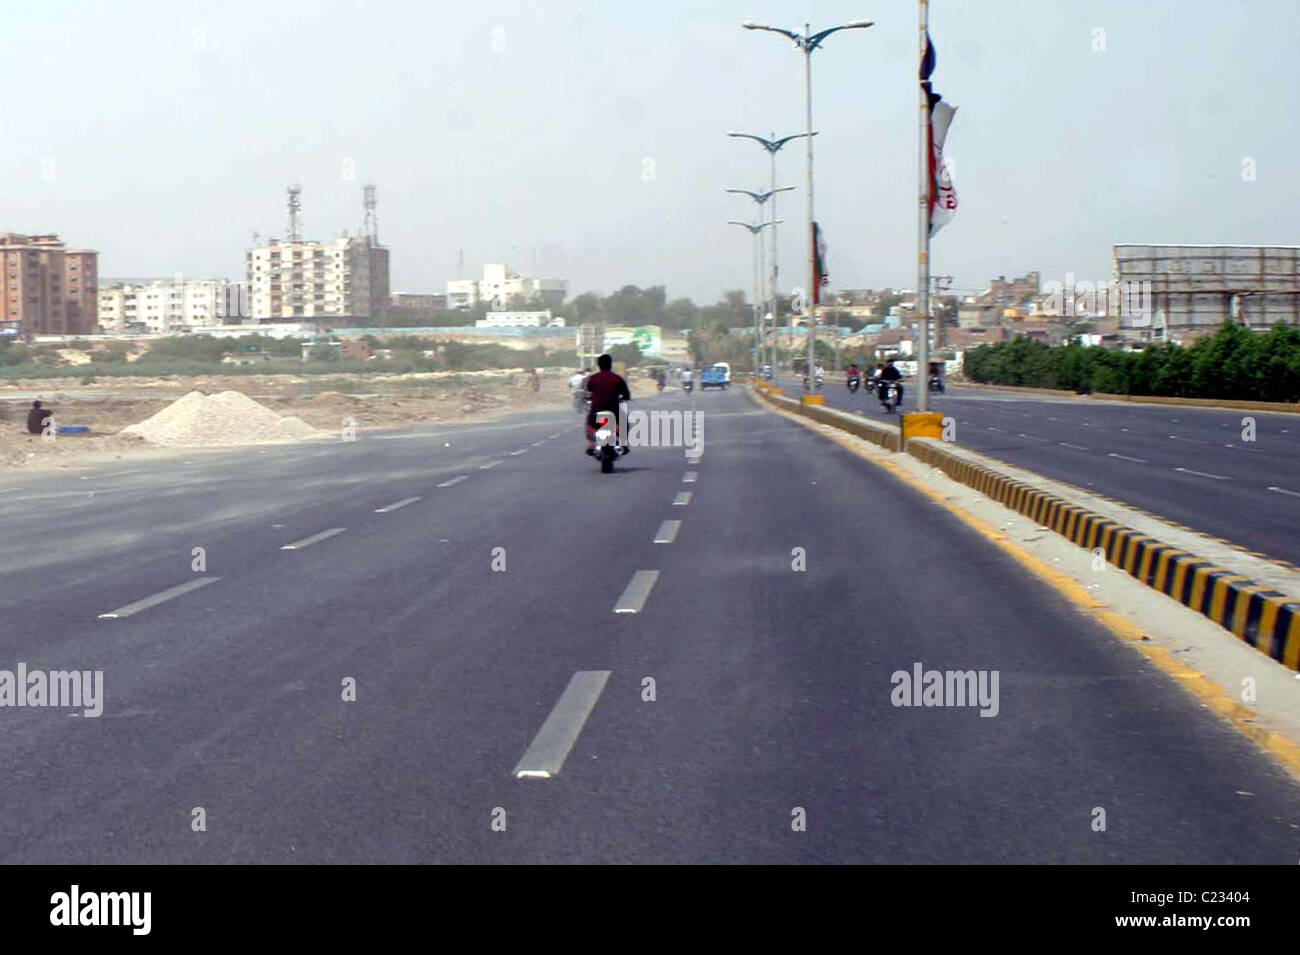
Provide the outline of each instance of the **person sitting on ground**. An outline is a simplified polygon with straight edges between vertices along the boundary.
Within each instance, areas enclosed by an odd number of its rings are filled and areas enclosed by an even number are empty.
[[[27,416],[27,430],[30,434],[39,435],[43,433],[45,421],[50,417],[50,413],[47,409],[43,409],[39,400],[35,400]]]

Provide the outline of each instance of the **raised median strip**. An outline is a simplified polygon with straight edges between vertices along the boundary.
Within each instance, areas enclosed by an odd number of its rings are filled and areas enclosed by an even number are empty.
[[[994,467],[984,455],[928,437],[911,437],[906,444],[908,454],[1091,552],[1100,547],[1108,563],[1219,625],[1244,642],[1293,670],[1300,670],[1300,599],[1283,592],[1300,593],[1300,575],[1189,531],[1166,526],[1114,501],[1088,506],[1079,502],[1093,496],[1079,492],[1078,498],[1043,487],[1062,485],[1016,468]],[[846,413],[811,407],[769,395],[760,387],[766,401],[788,411],[849,432],[897,452],[898,432]],[[882,431],[894,437],[893,443],[877,437]],[[1129,521],[1116,515],[1134,515]]]

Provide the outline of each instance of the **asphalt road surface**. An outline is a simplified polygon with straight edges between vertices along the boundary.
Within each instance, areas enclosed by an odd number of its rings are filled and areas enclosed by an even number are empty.
[[[867,462],[738,393],[669,394],[633,407],[703,411],[703,458],[688,465],[680,448],[638,448],[607,476],[582,454],[577,415],[555,413],[332,443],[181,457],[169,465],[124,465],[91,474],[5,478],[0,487],[0,668],[103,670],[105,699],[98,719],[51,707],[0,708],[0,861],[37,863],[538,862],[1295,863],[1300,842],[1300,788],[1260,752],[981,536]],[[997,716],[969,707],[894,707],[891,673],[924,668],[998,671]],[[1097,806],[1106,810],[1106,832],[1092,831]],[[355,679],[356,702],[343,701],[346,679]]]
[[[961,388],[931,397],[931,409],[955,418],[957,443],[1021,467],[1098,492],[1260,553],[1300,565],[1300,415],[1133,404]],[[866,391],[849,394],[840,375],[829,378],[823,390],[828,406],[857,412],[881,422],[893,420]],[[915,380],[907,380],[903,412],[915,410]],[[800,382],[783,380],[788,395],[795,396],[803,390]],[[1253,440],[1243,440],[1246,417],[1254,420]]]

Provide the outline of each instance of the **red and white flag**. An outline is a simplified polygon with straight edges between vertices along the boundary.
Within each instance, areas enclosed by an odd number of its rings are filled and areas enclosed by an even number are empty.
[[[932,238],[953,216],[957,208],[957,197],[950,169],[943,161],[943,148],[956,108],[943,101],[941,96],[933,91],[930,77],[938,60],[928,33],[920,71],[921,85],[929,100],[929,234]]]

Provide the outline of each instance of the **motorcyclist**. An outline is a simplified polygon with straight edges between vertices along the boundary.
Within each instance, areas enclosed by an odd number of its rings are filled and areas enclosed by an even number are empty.
[[[684,387],[693,383],[693,373],[691,368],[684,368],[681,372],[681,382]]]
[[[894,364],[894,360],[891,358],[886,360],[876,379],[878,396],[883,400],[886,386],[890,382],[897,382],[897,392],[898,404],[901,405],[903,398],[904,387],[902,383],[902,374]]]
[[[848,367],[846,374],[846,382],[850,381],[855,378],[860,379],[860,369],[856,362]]]
[[[612,357],[608,354],[603,354],[598,357],[598,371],[586,379],[586,389],[590,396],[590,406],[587,418],[587,455],[595,455],[595,432],[598,412],[609,412],[617,428],[619,420],[619,402],[631,399],[626,381],[620,376],[612,371]],[[619,450],[624,454],[630,453],[628,446],[624,445]]]

